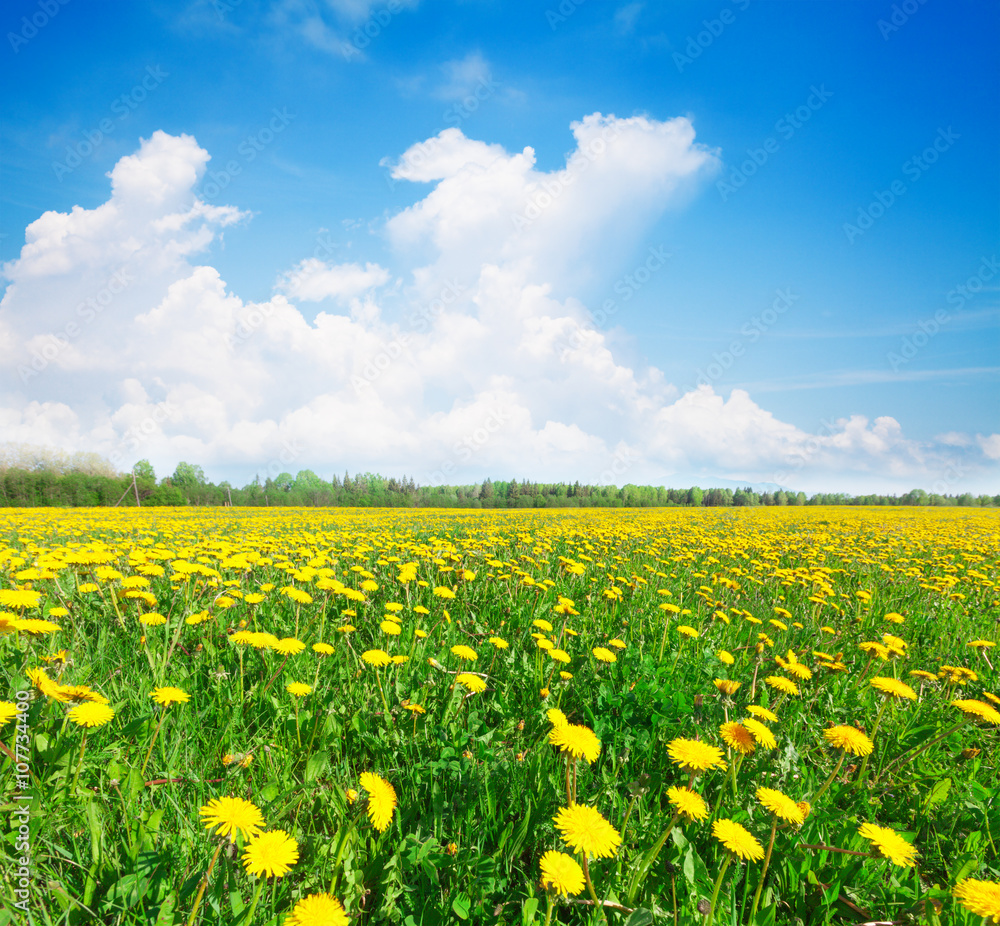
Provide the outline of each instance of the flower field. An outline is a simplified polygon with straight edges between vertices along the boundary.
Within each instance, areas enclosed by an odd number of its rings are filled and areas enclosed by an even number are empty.
[[[461,512],[387,509],[0,509],[0,648],[4,677],[0,721],[4,856],[0,924],[346,924],[645,924],[1000,923],[1000,518],[989,510],[789,508]]]

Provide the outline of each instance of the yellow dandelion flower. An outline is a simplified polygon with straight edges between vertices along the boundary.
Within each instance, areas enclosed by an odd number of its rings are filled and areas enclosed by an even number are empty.
[[[179,688],[171,686],[163,686],[155,689],[150,695],[159,705],[168,706],[174,703],[187,703],[190,699],[190,695],[186,692]]]
[[[864,756],[870,754],[873,749],[873,743],[866,735],[853,726],[837,725],[823,731],[823,736],[831,745],[845,750],[856,756]]]
[[[343,906],[338,899],[327,893],[309,895],[299,900],[285,921],[285,926],[349,926],[350,921]]]
[[[687,772],[702,772],[716,768],[723,770],[727,767],[722,751],[716,747],[701,741],[682,738],[676,738],[667,745],[667,751],[671,761]]]
[[[613,857],[621,843],[621,837],[617,830],[594,808],[584,805],[575,804],[560,809],[553,820],[565,843],[576,852],[598,857]]]
[[[709,808],[701,795],[687,788],[670,787],[667,792],[668,799],[672,806],[684,817],[689,821],[693,822],[705,820],[709,814]]]
[[[575,895],[581,893],[586,885],[582,869],[573,857],[567,854],[552,850],[545,853],[540,861],[542,885],[564,896]]]
[[[361,773],[360,780],[361,787],[368,793],[368,802],[367,813],[374,828],[382,834],[388,827],[394,810],[397,805],[397,799],[396,792],[390,784],[378,775],[369,772]]]
[[[299,858],[298,842],[281,829],[262,833],[250,839],[243,854],[242,859],[245,869],[254,877],[283,877],[297,862]]]
[[[776,816],[785,821],[801,826],[805,819],[803,812],[796,802],[782,792],[775,789],[760,787],[756,790],[756,795],[761,804]]]
[[[211,801],[198,810],[207,829],[217,828],[218,835],[229,836],[232,842],[238,832],[245,839],[260,833],[265,825],[261,810],[251,802],[237,797],[222,797]]]
[[[588,763],[592,763],[598,758],[601,748],[601,742],[591,729],[583,725],[576,725],[565,723],[556,725],[549,735],[549,742],[553,745],[558,746],[560,750],[578,758],[585,758]]]
[[[892,829],[865,822],[859,829],[859,834],[870,841],[873,847],[894,864],[903,867],[914,867],[917,854],[916,848]]]
[[[729,819],[719,819],[712,824],[712,833],[725,849],[742,859],[750,861],[758,861],[764,858],[764,850],[760,843],[741,825]]]

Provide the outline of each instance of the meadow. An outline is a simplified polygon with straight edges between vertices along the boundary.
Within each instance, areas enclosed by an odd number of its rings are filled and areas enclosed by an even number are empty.
[[[1000,922],[1000,630],[1000,515],[976,509],[813,508],[469,511],[387,509],[0,509],[0,780],[4,816],[0,924],[405,924],[768,924]]]

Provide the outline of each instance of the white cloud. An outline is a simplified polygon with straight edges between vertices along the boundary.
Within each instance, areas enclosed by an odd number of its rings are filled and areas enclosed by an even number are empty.
[[[354,299],[388,282],[390,276],[388,270],[369,262],[363,267],[356,263],[330,265],[317,258],[309,258],[298,263],[292,271],[280,277],[276,288],[290,297],[301,301],[318,302],[328,298],[344,301]]]
[[[441,68],[446,80],[436,91],[435,95],[444,100],[462,100],[475,93],[476,89],[491,82],[491,69],[489,64],[480,52],[470,52],[465,58],[446,61]]]
[[[396,178],[433,184],[421,201],[387,220],[393,272],[376,263],[331,265],[312,257],[280,275],[272,298],[255,304],[232,292],[215,268],[195,261],[226,227],[245,218],[237,209],[205,205],[194,195],[209,157],[193,138],[156,133],[112,170],[110,199],[96,208],[46,213],[28,227],[21,255],[2,268],[9,284],[0,306],[0,360],[12,373],[0,391],[0,426],[6,440],[98,451],[125,465],[146,456],[164,473],[184,458],[222,477],[301,469],[372,469],[450,483],[484,476],[670,483],[671,473],[702,473],[809,488],[895,489],[947,480],[959,460],[965,480],[985,480],[1000,455],[1000,437],[948,434],[928,443],[907,439],[894,418],[845,417],[812,433],[778,419],[739,388],[724,398],[707,386],[680,396],[655,367],[636,369],[623,363],[572,293],[585,268],[602,275],[613,263],[608,242],[627,242],[696,188],[718,163],[715,153],[696,143],[690,121],[591,115],[571,126],[576,145],[560,170],[539,171],[531,148],[513,154],[450,129],[403,154],[393,171]],[[351,312],[321,311],[308,321],[295,303],[328,299]],[[382,304],[391,277],[408,280],[392,289],[393,313]]]

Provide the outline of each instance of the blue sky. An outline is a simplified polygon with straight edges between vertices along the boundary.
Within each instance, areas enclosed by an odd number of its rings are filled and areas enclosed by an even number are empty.
[[[523,4],[325,0],[109,4],[9,2],[3,15],[2,149],[0,415],[8,440],[100,451],[124,468],[147,456],[162,472],[193,458],[213,476],[238,480],[276,467],[405,472],[424,482],[518,477],[669,484],[737,478],[807,489],[998,491],[1000,408],[998,23],[996,3],[773,2]],[[130,281],[93,323],[76,309],[121,270]],[[412,320],[453,283],[459,295],[418,325]],[[364,372],[385,353],[387,368]]]

